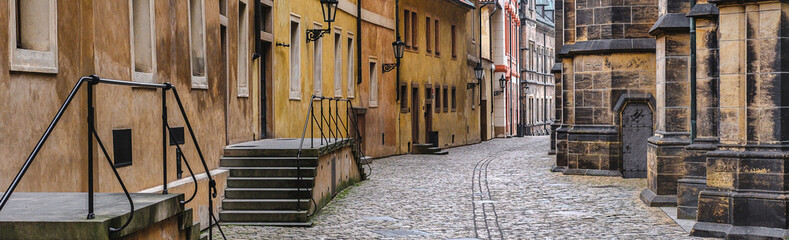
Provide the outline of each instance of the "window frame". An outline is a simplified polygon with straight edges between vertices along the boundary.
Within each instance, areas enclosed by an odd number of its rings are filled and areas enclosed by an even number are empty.
[[[441,113],[441,112],[443,108],[441,104],[442,104],[442,95],[441,97],[442,91],[442,85],[438,84],[436,84],[435,89],[433,96],[435,113]]]
[[[456,112],[457,110],[457,87],[453,85],[451,88],[450,92],[451,94],[451,110],[452,112]]]
[[[408,83],[406,82],[400,82],[399,88],[400,88],[399,96],[400,100],[400,112],[403,113],[408,113],[410,109],[409,110],[408,99]]]
[[[342,46],[344,42],[342,34],[342,29],[339,27],[335,27],[334,30],[334,52],[335,56],[334,61],[335,61],[334,72],[334,97],[343,97],[343,87],[342,85],[343,81],[342,62],[343,56]]]
[[[444,84],[442,89],[443,91],[442,95],[443,99],[442,98],[443,104],[443,112],[449,112],[449,105],[448,100],[449,102],[449,95],[448,97],[449,92],[449,88],[448,85]]]
[[[368,79],[369,87],[369,98],[368,100],[370,108],[377,108],[379,105],[379,96],[380,92],[379,89],[380,85],[378,81],[378,58],[374,56],[369,56],[368,63],[370,67],[369,72],[369,81]]]
[[[434,52],[436,57],[440,56],[440,22],[439,18],[435,17],[434,18],[434,37],[433,35],[434,41]]]
[[[150,20],[149,25],[151,33],[150,32],[151,50],[151,73],[141,72],[136,71],[136,55],[134,27],[134,11],[133,2],[136,0],[128,0],[129,4],[129,21],[130,25],[129,29],[130,33],[130,58],[131,56],[130,68],[132,75],[132,81],[139,82],[156,83],[157,77],[157,64],[156,43],[155,0],[149,0],[149,12]]]
[[[249,97],[250,73],[250,49],[250,27],[251,29],[250,20],[250,10],[251,6],[244,0],[239,0],[238,8],[240,8],[240,4],[244,2],[245,6],[244,13],[239,12],[238,20],[239,24],[238,28],[237,57],[237,72],[238,70],[237,79],[237,97],[241,98],[245,98]],[[242,56],[242,42],[247,46],[243,48],[244,52]],[[245,35],[242,37],[242,28]],[[241,24],[242,20],[245,24],[245,26]],[[245,81],[243,86],[242,88],[242,81]],[[241,63],[245,66],[242,69]],[[243,20],[243,15],[247,16]],[[241,77],[243,72],[243,78]]]
[[[17,22],[19,10],[15,0],[9,0],[9,22],[8,40],[9,48],[9,59],[10,71],[15,72],[29,72],[49,74],[57,74],[59,71],[58,61],[57,8],[57,0],[48,0],[49,4],[49,51],[43,51],[21,48],[17,47],[18,36],[20,33],[21,24]]]
[[[425,47],[427,55],[428,54],[432,54],[432,50],[431,45],[432,41],[431,40],[431,29],[432,21],[430,16],[426,14],[425,19],[425,39],[426,43]]]
[[[458,58],[457,57],[457,50],[456,37],[457,39],[456,25],[451,25],[451,57],[454,59]]]
[[[196,1],[200,1],[201,5],[202,23],[202,27],[203,35],[202,33],[203,43],[202,47],[203,49],[204,59],[203,70],[204,76],[194,76],[194,59],[192,55],[192,51],[194,42],[192,38],[192,13],[191,0],[187,1],[187,12],[188,24],[187,22],[189,37],[188,35],[189,43],[189,59],[190,71],[191,85],[192,89],[209,89],[207,78],[208,73],[207,71],[208,67],[207,58],[207,42],[206,19],[205,0],[194,0]]]
[[[355,44],[356,44],[353,32],[347,32],[347,38],[346,38],[348,45],[347,72],[347,87],[346,91],[347,98],[355,98],[356,74],[355,70],[356,66],[356,53]]]
[[[323,96],[323,59],[323,38],[319,38],[313,42],[313,53],[312,58],[313,62],[312,69],[312,80],[313,94],[319,96]],[[323,29],[323,24],[317,22],[313,22],[313,29]]]
[[[290,31],[289,35],[290,39],[289,63],[289,100],[301,100],[302,94],[302,87],[303,83],[301,80],[301,64],[302,46],[300,40],[302,36],[302,31],[301,17],[293,13],[290,13],[289,27]],[[294,22],[296,25],[296,29],[294,30]],[[296,39],[294,39],[294,33]]]

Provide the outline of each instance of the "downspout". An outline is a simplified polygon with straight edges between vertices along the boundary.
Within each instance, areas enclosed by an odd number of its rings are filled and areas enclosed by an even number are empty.
[[[492,19],[495,14],[498,10],[498,2],[494,3],[494,10],[490,13],[489,18],[489,52],[491,60],[493,59],[493,45],[492,32],[493,34],[492,27]],[[491,113],[494,113],[494,92],[493,88],[494,88],[493,82],[495,77],[495,70],[492,69],[491,72],[490,86],[489,88],[491,99],[490,98],[491,107],[490,109]],[[491,119],[491,122],[494,122],[494,119]]]
[[[546,34],[547,33],[543,32],[543,55],[542,53],[543,61],[543,73],[541,73],[543,80],[543,116],[543,129],[547,131],[548,121],[548,117],[547,112],[548,114],[547,97],[547,75],[543,75],[550,70],[548,70],[548,65],[546,65],[550,63],[547,62],[548,58],[546,54],[547,39]]]
[[[696,137],[697,120],[696,99],[696,70],[696,33],[695,18],[691,15],[690,20],[690,86],[690,107],[691,115],[690,113],[691,120],[690,142],[692,145]],[[690,10],[696,5],[696,0],[690,0]]]
[[[400,92],[400,64],[401,60],[400,58],[396,58],[396,84],[395,88],[397,93],[396,96],[396,100],[401,100],[400,97],[401,93]],[[396,41],[401,41],[400,29],[399,20],[399,0],[396,0],[396,10],[395,14],[396,22]]]
[[[357,60],[358,58],[357,65],[357,85],[362,83],[362,64],[363,66],[362,59],[362,38],[361,29],[362,19],[361,15],[362,9],[361,4],[362,0],[357,0],[357,14],[356,18],[357,22],[356,31],[356,36]],[[360,105],[361,103],[363,101],[360,101]]]

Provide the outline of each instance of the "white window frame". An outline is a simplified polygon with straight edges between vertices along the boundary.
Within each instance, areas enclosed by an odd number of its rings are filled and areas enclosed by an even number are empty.
[[[301,48],[302,44],[301,40],[302,36],[302,31],[301,16],[291,13],[290,18],[289,30],[292,30],[289,34],[290,40],[290,47],[289,62],[290,68],[289,91],[289,100],[301,100],[301,87],[302,83],[301,78],[301,58],[302,50]],[[295,33],[297,39],[293,39],[293,34],[292,29],[295,22],[298,26]]]
[[[355,47],[356,41],[352,32],[347,32],[347,38],[349,41],[348,58],[347,69],[347,98],[355,98],[355,88],[356,84],[355,73],[355,61],[356,53]]]
[[[201,2],[202,25],[203,37],[203,45],[204,61],[205,61],[203,65],[204,71],[203,70],[205,76],[194,76],[194,66],[192,54],[193,41],[192,37],[191,4],[191,0],[187,0],[188,21],[189,41],[189,60],[191,81],[191,85],[193,89],[208,89],[207,74],[208,76],[207,68],[208,64],[207,49],[207,42],[206,19],[205,0],[196,0]]]
[[[251,6],[244,0],[240,0],[238,5],[240,9],[242,2],[246,6],[243,13],[239,13],[238,37],[237,60],[237,97],[244,98],[249,97],[249,70],[250,53],[249,55],[250,47],[249,48],[250,42],[249,40],[250,36],[249,14]]]
[[[149,0],[150,28],[151,44],[151,73],[141,72],[136,71],[135,45],[134,22],[134,15],[133,2],[136,0],[129,0],[130,40],[132,81],[152,83],[156,82],[157,62],[156,48],[155,9],[155,4],[156,0]]]
[[[368,62],[369,66],[374,64],[373,68],[369,69],[370,76],[369,83],[369,107],[373,108],[378,106],[379,101],[379,97],[378,70],[379,66],[377,57],[371,55]]]
[[[334,36],[335,43],[334,53],[335,57],[334,59],[335,63],[334,70],[334,97],[343,97],[342,88],[343,90],[342,83],[342,46],[344,42],[342,35],[342,29],[338,27],[335,27]]]
[[[312,84],[313,88],[313,94],[318,96],[322,96],[323,82],[323,51],[323,38],[319,38],[313,42],[313,64],[312,68],[313,72],[313,80]],[[313,29],[323,29],[323,25],[317,22],[313,22]]]
[[[49,0],[49,51],[41,51],[19,48],[17,48],[17,35],[19,31],[17,28],[17,11],[16,0],[9,0],[9,40],[8,38],[10,71],[31,72],[53,74],[58,74],[58,68],[57,19],[57,4],[56,0]]]

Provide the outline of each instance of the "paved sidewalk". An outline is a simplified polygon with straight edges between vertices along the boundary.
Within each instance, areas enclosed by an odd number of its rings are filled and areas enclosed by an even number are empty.
[[[522,138],[498,139],[474,145],[449,149],[450,154],[443,156],[421,155],[406,155],[380,159],[373,162],[372,178],[343,192],[317,215],[312,228],[292,228],[245,226],[223,226],[229,239],[460,239],[465,238],[498,239],[687,239],[688,235],[658,208],[647,208],[637,196],[646,185],[646,180],[607,177],[567,176],[549,171],[554,159],[548,155],[548,137],[526,137]]]

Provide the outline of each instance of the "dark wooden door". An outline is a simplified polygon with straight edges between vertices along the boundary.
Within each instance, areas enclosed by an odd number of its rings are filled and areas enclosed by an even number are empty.
[[[413,87],[412,90],[412,103],[411,110],[412,115],[411,117],[412,119],[411,123],[412,129],[412,144],[418,143],[419,141],[419,114],[420,110],[419,106],[419,88],[417,87]]]
[[[653,135],[653,130],[652,126],[653,121],[652,112],[648,105],[644,103],[631,103],[626,106],[622,113],[622,128],[623,134],[622,139],[623,149],[623,177],[630,178],[645,178],[647,175],[647,139]]]
[[[487,125],[488,127],[487,120],[488,113],[487,106],[487,100],[483,100],[481,101],[480,110],[480,135],[482,140],[484,140],[488,138],[487,134],[488,132]]]

